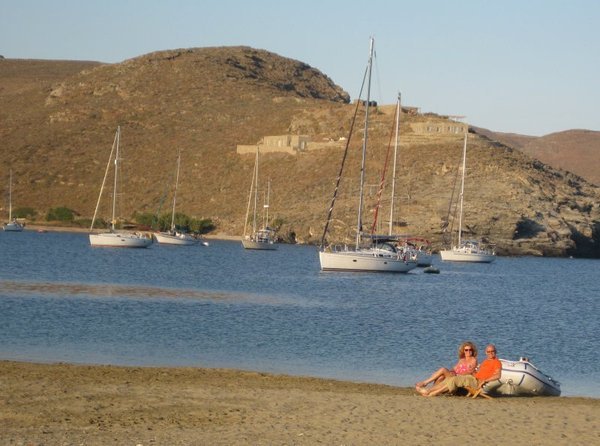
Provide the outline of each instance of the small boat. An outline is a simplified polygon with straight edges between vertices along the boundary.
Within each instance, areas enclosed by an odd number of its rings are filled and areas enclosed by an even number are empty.
[[[164,244],[182,246],[188,246],[198,244],[198,239],[187,233],[176,230],[175,219],[175,214],[177,193],[180,169],[181,155],[179,151],[177,161],[176,176],[174,189],[172,211],[172,215],[170,228],[168,231],[155,233],[153,235],[156,241],[160,244]]]
[[[22,232],[25,226],[16,219],[12,217],[12,170],[11,168],[9,179],[9,222],[5,223],[3,227],[4,231],[11,232]]]
[[[528,358],[522,357],[517,361],[513,361],[501,359],[502,365],[502,372],[499,380],[486,384],[484,388],[485,392],[492,395],[521,396],[560,396],[561,392],[560,383],[542,372],[529,361]]]
[[[117,190],[119,165],[121,160],[119,156],[120,130],[118,126],[115,136],[98,199],[89,231],[93,231],[95,221],[106,180],[111,164],[114,161],[114,178],[112,208],[112,214],[110,232],[104,233],[100,233],[90,232],[89,237],[90,245],[94,247],[112,247],[135,248],[146,248],[152,244],[152,238],[143,233],[134,233],[122,231],[116,232],[115,224],[116,220],[116,200],[118,195]],[[115,157],[113,161],[113,152],[115,152]]]
[[[449,249],[439,251],[442,261],[464,262],[477,263],[492,263],[496,258],[495,251],[486,247],[478,241],[472,240],[462,240],[462,233],[463,210],[464,198],[465,175],[466,165],[467,143],[467,137],[468,133],[465,133],[464,138],[463,152],[461,173],[462,175],[459,199],[458,224],[458,239],[457,244]]]
[[[439,269],[434,267],[430,265],[431,266],[425,267],[423,271],[424,273],[433,274],[439,274],[440,272],[440,270]]]
[[[22,224],[15,218],[8,222],[4,224],[3,229],[7,232],[22,232],[24,229],[24,225]]]

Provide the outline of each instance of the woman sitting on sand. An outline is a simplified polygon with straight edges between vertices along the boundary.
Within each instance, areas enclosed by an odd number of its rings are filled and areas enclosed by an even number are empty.
[[[475,371],[477,364],[477,348],[472,342],[466,341],[461,344],[458,349],[458,361],[452,370],[443,367],[434,372],[428,379],[418,382],[415,386],[416,390],[420,392],[424,391],[426,386],[431,383],[438,383],[451,376],[471,374]]]

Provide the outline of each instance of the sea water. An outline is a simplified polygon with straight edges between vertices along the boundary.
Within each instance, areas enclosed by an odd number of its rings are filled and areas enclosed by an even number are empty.
[[[245,251],[239,242],[213,240],[209,246],[182,247],[154,245],[147,249],[90,248],[87,234],[26,231],[22,233],[0,233],[0,359],[29,361],[124,365],[221,367],[407,386],[413,385],[441,366],[451,367],[457,360],[457,346],[466,339],[477,344],[482,361],[486,343],[495,342],[500,358],[516,360],[523,355],[542,371],[561,382],[563,395],[600,397],[599,323],[600,260],[521,257],[499,257],[493,264],[466,264],[442,262],[438,257],[434,262],[441,274],[426,274],[419,268],[407,274],[320,272],[316,247],[280,245],[276,251]]]

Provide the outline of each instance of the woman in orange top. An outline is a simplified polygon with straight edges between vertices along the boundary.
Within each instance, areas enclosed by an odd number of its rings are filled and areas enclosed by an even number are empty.
[[[415,386],[416,390],[422,393],[426,390],[427,385],[431,383],[437,384],[452,376],[468,374],[472,374],[475,370],[477,366],[477,349],[474,343],[467,341],[461,344],[458,349],[458,361],[452,369],[450,369],[443,367],[434,372],[430,377],[425,380],[418,382]]]

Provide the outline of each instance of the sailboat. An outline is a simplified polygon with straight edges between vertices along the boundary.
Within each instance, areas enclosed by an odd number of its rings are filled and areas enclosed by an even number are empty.
[[[3,231],[14,232],[20,232],[24,230],[24,225],[17,221],[17,219],[12,217],[12,168],[9,175],[9,215],[8,222],[4,224]]]
[[[407,258],[416,261],[418,266],[430,266],[432,263],[433,255],[431,251],[430,243],[425,239],[417,237],[401,236],[395,236],[398,241],[396,246],[402,253],[406,254]],[[393,161],[393,166],[391,188],[390,213],[388,235],[393,238],[393,227],[395,211],[395,196],[396,170],[397,164],[400,134],[401,98],[401,94],[398,93],[395,117],[395,139]],[[384,177],[382,176],[380,187],[380,192],[382,192]],[[375,213],[377,219],[379,203]],[[376,227],[374,222],[373,228]]]
[[[161,232],[153,234],[158,243],[163,244],[186,246],[197,244],[198,240],[189,234],[182,232],[176,230],[175,221],[175,215],[177,192],[181,158],[180,152],[178,153],[175,184],[173,200],[171,221],[170,230],[165,232]]]
[[[264,215],[264,221],[262,227],[259,229],[257,220],[258,216],[258,194],[259,150],[257,147],[253,176],[250,188],[248,203],[244,227],[244,236],[242,240],[242,244],[245,249],[262,250],[274,250],[278,248],[275,242],[275,231],[268,226],[269,220],[268,214],[269,206],[270,182],[268,182],[268,190],[265,204],[263,205]],[[248,220],[251,206],[253,210],[251,233],[247,233],[248,227]]]
[[[417,264],[404,258],[404,254],[400,252],[389,238],[365,235],[362,231],[363,194],[365,182],[365,174],[366,154],[368,139],[371,75],[374,50],[374,39],[370,38],[369,58],[366,74],[368,79],[367,86],[367,97],[365,103],[365,111],[364,134],[362,148],[362,158],[355,244],[352,248],[347,246],[339,247],[329,245],[325,243],[329,225],[331,221],[334,206],[352,133],[353,123],[351,127],[350,134],[346,142],[346,147],[329,211],[322,238],[319,253],[320,266],[322,271],[354,271],[377,272],[398,272],[405,273],[415,268]],[[357,100],[357,111],[361,102]]]
[[[89,239],[92,247],[113,247],[136,248],[146,248],[152,244],[152,239],[142,234],[126,232],[116,232],[115,227],[116,217],[115,219],[119,164],[120,164],[119,150],[120,138],[120,125],[116,132],[115,137],[106,168],[105,173],[90,229]],[[111,225],[109,233],[96,233],[92,232],[105,184],[113,157],[113,153],[115,153],[114,162],[114,178]]]
[[[494,250],[486,248],[480,241],[474,240],[463,240],[462,235],[462,226],[465,178],[467,145],[467,139],[468,135],[466,132],[464,138],[461,174],[461,186],[459,200],[459,210],[458,235],[457,244],[450,249],[440,251],[441,259],[445,261],[483,263],[490,263],[494,261],[496,257]]]

